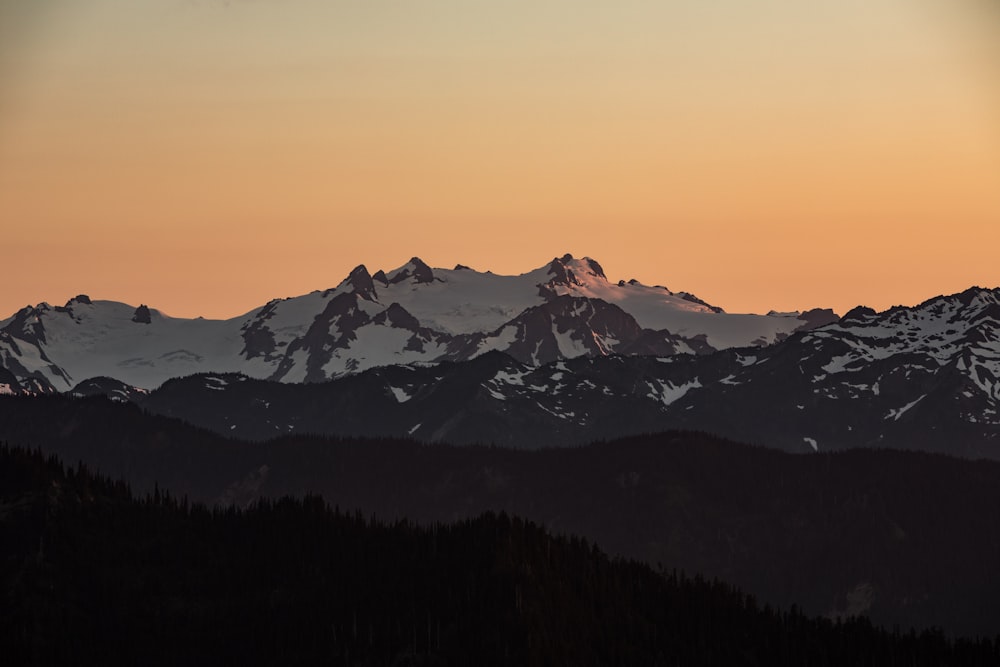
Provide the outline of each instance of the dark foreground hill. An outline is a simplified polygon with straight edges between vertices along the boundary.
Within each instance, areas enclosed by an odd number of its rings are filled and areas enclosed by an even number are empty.
[[[6,664],[122,664],[547,665],[551,664],[596,665],[995,665],[1000,658],[998,641],[949,640],[939,633],[901,634],[875,629],[865,620],[832,621],[776,611],[723,584],[657,573],[642,564],[610,559],[582,539],[554,538],[532,523],[493,514],[448,525],[418,527],[406,522],[377,522],[332,510],[319,497],[256,502],[247,509],[206,509],[159,493],[135,499],[125,484],[93,476],[84,466],[66,471],[56,459],[6,448],[0,449],[0,491],[3,570],[0,639]]]
[[[404,440],[338,440],[300,436],[262,443],[229,440],[170,419],[144,414],[133,405],[56,397],[0,400],[0,439],[53,453],[70,462],[81,460],[114,477],[122,476],[144,493],[158,485],[195,500],[245,506],[258,498],[321,493],[329,502],[391,520],[402,517],[421,522],[461,521],[488,511],[503,511],[536,521],[555,533],[584,535],[610,553],[731,582],[768,603],[787,607],[795,603],[811,614],[832,616],[861,613],[888,627],[943,627],[947,632],[993,636],[1000,630],[1000,464],[920,453],[871,450],[795,455],[729,442],[701,434],[676,432],[607,442],[580,448],[528,452],[478,447],[423,446]]]

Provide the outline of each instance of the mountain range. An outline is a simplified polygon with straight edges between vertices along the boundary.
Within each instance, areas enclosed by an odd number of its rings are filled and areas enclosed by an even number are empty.
[[[533,366],[581,356],[702,354],[735,346],[764,345],[780,340],[794,331],[837,320],[831,310],[761,315],[732,315],[688,293],[643,285],[634,280],[609,283],[599,262],[565,255],[538,269],[518,276],[503,276],[458,265],[452,270],[432,268],[416,257],[394,271],[370,273],[362,264],[335,287],[292,298],[274,300],[241,316],[227,320],[173,318],[147,306],[93,300],[82,294],[57,307],[44,303],[26,307],[0,323],[0,365],[14,375],[18,384],[3,380],[8,390],[66,391],[87,378],[104,375],[149,390],[170,379],[200,372],[238,372],[250,377],[291,383],[320,382],[379,366],[469,360],[495,349]]]
[[[270,303],[238,319],[220,321],[172,319],[150,309],[78,297],[62,307],[39,306],[21,310],[0,328],[0,391],[11,393],[64,391],[79,396],[103,394],[234,437],[258,440],[294,433],[415,438],[426,442],[489,443],[519,448],[581,445],[591,441],[670,429],[700,430],[798,453],[873,446],[925,450],[972,458],[999,459],[1000,343],[1000,290],[979,288],[881,312],[859,306],[840,318],[827,310],[761,315],[731,315],[689,294],[630,282],[609,283],[597,261],[566,256],[521,276],[497,276],[459,266],[452,270],[431,269],[417,259],[390,273],[358,267],[335,289]]]

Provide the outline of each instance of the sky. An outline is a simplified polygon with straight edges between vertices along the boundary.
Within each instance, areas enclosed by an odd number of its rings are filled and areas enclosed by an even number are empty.
[[[600,260],[610,280],[631,279],[689,292],[733,312],[914,304],[936,295],[1000,283],[1000,0],[532,0],[0,0],[0,246],[5,278],[0,284],[0,320],[28,303],[60,303],[77,294],[149,305],[175,316],[233,317],[273,299],[335,286],[358,264],[389,270],[417,255],[432,266],[465,265],[508,275],[530,271],[567,252]]]

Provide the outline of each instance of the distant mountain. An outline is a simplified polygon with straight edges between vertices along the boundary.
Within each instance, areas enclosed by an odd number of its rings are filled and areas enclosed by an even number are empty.
[[[865,446],[936,451],[966,457],[1000,459],[1000,335],[1000,291],[975,288],[956,295],[935,298],[914,308],[895,307],[881,314],[858,308],[836,323],[796,334],[767,347],[730,349],[702,355],[646,356],[586,356],[534,366],[495,351],[465,362],[381,367],[326,383],[301,385],[254,380],[238,374],[206,374],[171,380],[149,394],[108,379],[73,389],[76,394],[99,393],[132,401],[153,412],[176,417],[224,434],[255,440],[299,432],[336,435],[413,437],[427,441],[487,443],[523,448],[585,444],[593,440],[677,428],[702,430],[796,452],[826,451]]]
[[[689,293],[642,285],[634,280],[611,283],[596,260],[566,255],[520,276],[502,276],[458,266],[454,270],[432,269],[417,257],[394,271],[370,273],[360,265],[335,288],[271,302],[235,319],[217,320],[171,318],[144,304],[136,306],[78,296],[61,306],[30,305],[0,323],[0,366],[17,380],[0,378],[0,392],[67,391],[85,379],[101,376],[114,378],[132,386],[153,389],[169,379],[202,372],[233,373],[288,383],[320,382],[379,366],[469,360],[495,349],[531,366],[584,356],[702,354],[735,346],[768,345],[798,331],[837,320],[829,310],[761,315],[729,315]]]

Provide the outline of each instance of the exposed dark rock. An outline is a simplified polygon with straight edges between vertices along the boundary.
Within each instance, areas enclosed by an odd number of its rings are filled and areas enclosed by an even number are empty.
[[[0,366],[0,395],[9,394],[17,395],[23,393],[20,381],[16,375],[5,367]]]
[[[33,345],[38,346],[47,342],[43,323],[40,316],[49,310],[45,303],[38,307],[27,306],[18,311],[3,330],[7,332],[13,337]]]
[[[146,324],[151,324],[151,316],[150,309],[144,304],[142,304],[138,307],[137,307],[132,318],[132,322]]]
[[[862,323],[876,316],[877,312],[873,308],[862,306],[857,306],[846,313],[841,319],[842,323],[847,324]]]
[[[350,342],[357,339],[356,330],[372,320],[358,305],[359,296],[354,293],[342,292],[330,299],[323,312],[316,317],[304,336],[292,342],[288,347],[282,360],[271,378],[277,380],[283,378],[293,367],[293,354],[300,350],[305,351],[307,355],[305,382],[321,382],[328,379],[322,368],[332,359],[332,350],[347,348]]]
[[[548,268],[548,274],[552,277],[548,284],[551,285],[562,285],[579,284],[573,272],[566,264],[573,260],[573,256],[568,253],[561,258],[554,258]]]
[[[374,317],[372,321],[377,324],[415,331],[420,329],[419,321],[403,307],[394,301],[387,309]]]
[[[595,260],[586,257],[586,261],[590,268],[594,273],[596,275],[602,278],[606,279],[606,276],[600,264]]]
[[[418,257],[414,257],[388,282],[395,284],[403,281],[412,278],[414,282],[420,284],[433,282],[434,278],[432,269],[427,265]]]
[[[724,313],[725,311],[720,307],[714,306],[697,297],[693,294],[686,292],[679,292],[674,294],[686,301],[702,305],[708,308],[713,312],[718,313]]]
[[[348,286],[357,294],[362,298],[371,301],[376,301],[376,293],[373,279],[364,265],[358,265],[343,282]]]
[[[276,351],[276,343],[274,335],[266,322],[274,316],[277,305],[282,302],[279,298],[271,301],[258,311],[251,321],[243,327],[242,336],[244,343],[244,347],[241,353],[247,360],[261,357],[267,360],[273,359]]]

